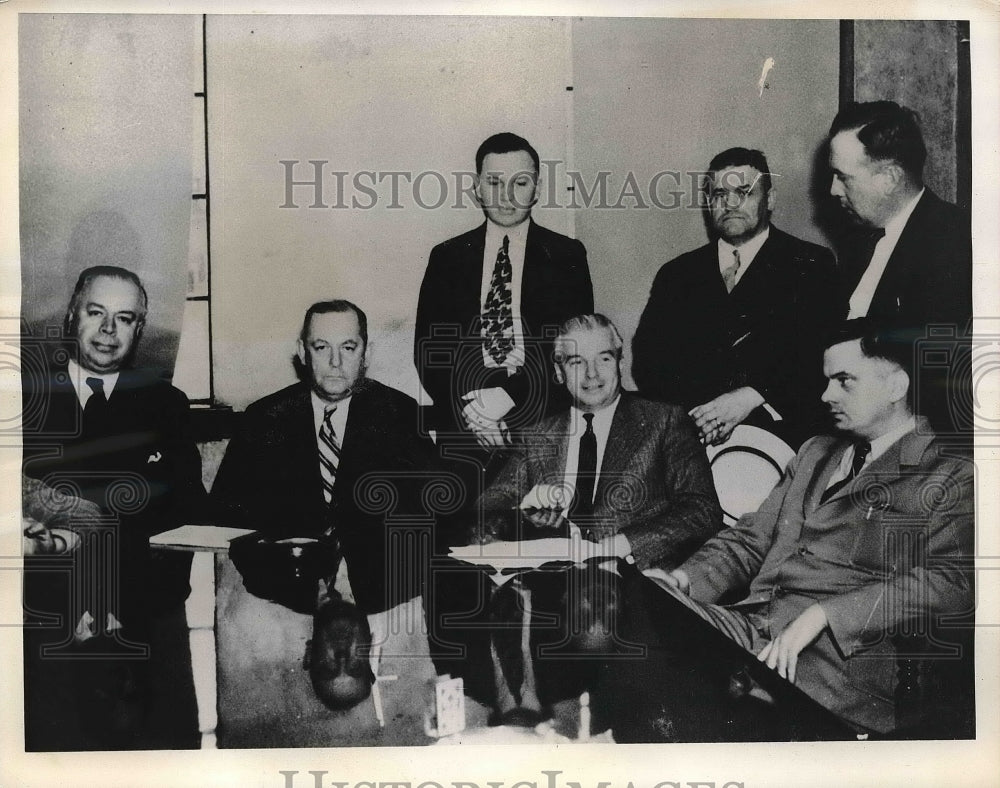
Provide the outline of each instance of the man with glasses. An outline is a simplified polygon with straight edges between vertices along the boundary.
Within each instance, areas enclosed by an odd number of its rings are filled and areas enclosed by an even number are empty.
[[[796,446],[824,423],[817,404],[822,382],[818,337],[847,312],[838,288],[833,256],[826,248],[790,236],[770,224],[777,196],[766,158],[759,150],[732,148],[717,155],[710,163],[706,182],[707,218],[711,242],[676,258],[659,269],[634,339],[633,376],[642,395],[684,406],[694,419],[705,444],[719,444],[728,439],[736,425],[746,422],[769,430]]]

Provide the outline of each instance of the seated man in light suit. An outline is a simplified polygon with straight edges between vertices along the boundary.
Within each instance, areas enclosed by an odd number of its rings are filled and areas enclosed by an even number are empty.
[[[621,389],[622,340],[615,326],[603,314],[575,316],[563,324],[555,341],[555,375],[573,397],[571,408],[540,423],[536,436],[514,454],[480,499],[472,541],[512,540],[561,535],[582,535],[587,560],[632,557],[640,568],[675,567],[721,526],[721,514],[707,459],[692,420],[679,407],[649,401]],[[546,625],[532,632],[532,659],[525,660],[525,673],[536,667],[538,704],[546,707],[583,689],[564,661],[542,653],[566,641],[566,581],[560,573],[536,572],[522,579],[534,596],[534,608],[559,625]],[[583,602],[569,589],[570,607]],[[497,699],[498,711],[506,712],[502,691]],[[521,705],[529,705],[522,691]],[[559,499],[558,489],[568,491]]]
[[[940,616],[968,614],[974,599],[968,565],[973,553],[973,478],[971,462],[945,453],[922,417],[913,414],[910,345],[893,333],[877,331],[867,320],[850,321],[828,343],[822,367],[829,382],[822,398],[832,413],[841,437],[819,436],[808,441],[790,464],[784,478],[758,510],[715,536],[677,568],[655,574],[669,594],[660,613],[672,615],[666,602],[682,603],[857,731],[886,733],[896,726],[897,651],[893,636],[913,632],[931,632]],[[672,659],[652,659],[636,666],[639,674],[616,678],[645,687],[652,680],[661,689],[651,703],[661,702],[670,711],[678,681],[687,682]],[[668,652],[683,655],[693,635],[664,632]],[[698,716],[723,718],[729,711],[697,700]],[[631,720],[660,715],[660,709],[639,711],[634,704],[626,713]],[[959,684],[948,705],[961,700],[955,696],[972,688]],[[968,653],[953,666],[970,665]],[[619,729],[636,727],[623,717]],[[720,605],[735,594],[738,603]]]

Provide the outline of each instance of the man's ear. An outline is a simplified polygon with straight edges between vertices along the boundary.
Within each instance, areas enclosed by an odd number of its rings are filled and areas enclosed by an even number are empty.
[[[773,185],[767,193],[766,200],[766,206],[769,213],[773,212],[776,200],[776,190]]]
[[[370,340],[365,342],[365,350],[363,356],[363,361],[364,369],[366,370],[370,367],[372,352],[372,344]]]
[[[133,344],[137,344],[141,338],[144,328],[146,324],[144,319],[142,319],[137,322],[137,325],[134,342]]]
[[[301,364],[306,365],[306,352],[305,345],[300,337],[297,341],[297,347],[296,354]]]
[[[565,376],[560,365],[557,362],[554,366],[554,378],[557,384],[565,384]]]
[[[896,191],[905,176],[902,167],[898,164],[894,162],[885,162],[880,173],[884,179],[884,190],[886,194],[890,194]]]
[[[909,374],[901,368],[898,368],[891,373],[890,382],[890,392],[892,401],[897,402],[901,400],[905,400],[910,387],[911,382]]]

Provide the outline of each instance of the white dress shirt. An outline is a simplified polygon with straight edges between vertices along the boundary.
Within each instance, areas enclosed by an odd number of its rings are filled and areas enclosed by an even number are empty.
[[[319,441],[319,434],[322,427],[326,411],[330,406],[335,405],[336,409],[331,418],[331,422],[338,444],[342,444],[344,438],[350,405],[352,397],[348,397],[335,403],[329,403],[319,397],[315,392],[311,390],[310,394],[314,419],[314,429],[317,441]]]
[[[482,354],[485,366],[491,368],[506,367],[510,375],[525,364],[524,332],[520,309],[520,300],[527,237],[530,221],[527,220],[513,227],[502,227],[487,220],[486,236],[483,260],[480,305],[480,312],[484,307],[489,293],[497,257],[505,235],[508,237],[508,254],[512,270],[511,283],[511,306],[514,336],[514,347],[501,364],[496,363],[487,351],[484,343]]]
[[[119,378],[119,372],[100,374],[83,369],[75,360],[69,360],[67,366],[67,371],[71,382],[76,392],[82,408],[86,407],[87,402],[94,392],[86,382],[86,378],[98,378],[104,381],[105,398],[109,400]]]
[[[884,226],[885,234],[876,245],[869,263],[850,298],[848,320],[866,316],[877,288],[896,245],[912,213],[923,194],[925,189],[921,189],[919,193],[897,214]]]
[[[584,412],[573,406],[570,410],[570,420],[568,428],[568,434],[567,457],[564,476],[564,481],[567,489],[575,489],[579,463],[580,440],[586,430],[586,422],[584,418]],[[614,415],[621,398],[620,393],[611,404],[600,410],[595,412],[592,424],[596,439],[597,458],[594,490],[596,494],[597,487],[596,480],[600,478],[604,455]]]

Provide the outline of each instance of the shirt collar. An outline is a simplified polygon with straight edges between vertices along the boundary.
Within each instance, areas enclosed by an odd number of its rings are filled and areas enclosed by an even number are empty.
[[[601,430],[606,433],[610,430],[610,425],[612,421],[616,410],[621,400],[621,392],[619,392],[614,401],[610,404],[594,413],[593,426],[595,431]],[[581,434],[585,429],[584,411],[573,405],[571,409],[572,430],[571,434]]]
[[[93,392],[86,382],[86,378],[100,378],[104,383],[105,398],[110,398],[118,381],[120,372],[106,373],[96,373],[82,368],[77,361],[70,359],[67,363],[67,371],[78,398],[84,406]]]
[[[885,225],[884,229],[886,237],[898,237],[902,232],[917,204],[925,192],[925,188],[921,188],[918,194],[904,206],[902,210],[892,217]]]
[[[334,403],[327,402],[319,397],[315,392],[311,390],[310,396],[314,420],[314,427],[316,435],[318,436],[324,420],[327,409],[332,406],[336,406],[331,422],[335,433],[341,442],[345,433],[349,409],[353,395]]]
[[[907,434],[916,429],[916,420],[914,416],[910,416],[904,423],[895,429],[881,436],[870,441],[871,450],[867,462],[872,462],[883,454],[894,444]]]
[[[530,224],[530,218],[513,227],[502,227],[487,219],[486,224],[486,250],[492,258],[501,245],[504,236],[508,236],[509,247],[524,248]]]
[[[733,249],[739,249],[740,255],[740,275],[752,263],[769,236],[770,226],[768,225],[764,230],[741,245],[735,246],[721,238],[718,240],[719,250],[720,272],[733,263]]]

